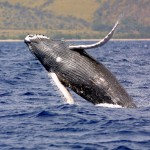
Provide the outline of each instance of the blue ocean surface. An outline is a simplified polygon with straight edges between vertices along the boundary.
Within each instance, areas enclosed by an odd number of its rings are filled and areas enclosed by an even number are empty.
[[[105,66],[111,70],[133,98],[138,108],[134,109],[122,108],[111,108],[96,106],[88,102],[72,92],[75,101],[74,105],[67,105],[57,88],[52,85],[46,71],[40,63],[34,57],[29,51],[26,45],[22,42],[0,42],[0,150],[81,150],[150,150],[150,41],[111,41],[102,47],[90,50],[87,51],[99,61],[101,61]],[[72,43],[76,44],[88,44],[93,42],[85,41],[86,42],[81,41]]]

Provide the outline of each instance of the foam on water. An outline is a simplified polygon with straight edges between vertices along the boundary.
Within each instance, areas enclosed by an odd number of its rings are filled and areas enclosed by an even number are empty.
[[[98,104],[95,106],[102,107],[115,108],[124,108],[122,106],[118,105],[105,103],[100,103],[102,104]]]

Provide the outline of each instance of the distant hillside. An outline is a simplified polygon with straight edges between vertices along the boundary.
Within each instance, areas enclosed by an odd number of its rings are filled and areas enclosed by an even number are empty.
[[[99,0],[101,3],[100,7],[96,11],[92,25],[92,29],[95,30],[107,30],[107,26],[108,28],[114,21],[115,20],[117,15],[119,14],[123,14],[124,18],[123,16],[121,24],[120,26],[118,35],[123,37],[132,38],[150,38],[150,33],[149,35],[150,27],[150,0],[110,0],[112,1],[106,0]]]
[[[19,0],[0,0],[0,39],[16,38],[21,39],[28,33],[38,33],[45,34],[52,37],[58,38],[62,37],[67,38],[101,38],[108,33],[113,26],[117,19],[120,14],[124,14],[121,24],[115,35],[115,38],[150,38],[149,32],[150,30],[150,18],[149,16],[150,0],[102,0],[37,0],[33,2],[32,0],[27,0],[23,1]]]

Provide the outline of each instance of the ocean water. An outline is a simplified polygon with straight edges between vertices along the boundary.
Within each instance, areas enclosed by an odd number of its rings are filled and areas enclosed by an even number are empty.
[[[133,98],[138,107],[139,108],[133,109],[119,108],[95,106],[73,93],[72,93],[75,101],[75,105],[69,105],[65,103],[58,90],[51,84],[46,71],[33,56],[23,42],[0,42],[0,150],[83,150],[150,150],[150,41],[111,41],[99,49],[92,50],[88,50],[89,53],[99,61],[106,65],[115,75]],[[72,42],[76,44],[90,43],[88,41],[82,42]]]

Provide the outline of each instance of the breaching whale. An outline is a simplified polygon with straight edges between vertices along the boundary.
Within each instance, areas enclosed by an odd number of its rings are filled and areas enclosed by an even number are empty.
[[[118,20],[113,28],[105,38],[96,43],[88,45],[69,45],[65,40],[59,40],[51,39],[46,36],[42,35],[31,34],[26,36],[24,41],[27,45],[32,54],[38,59],[48,72],[48,74],[54,81],[66,99],[67,103],[71,104],[75,103],[68,89],[74,90],[73,91],[82,97],[86,100],[94,104],[98,104],[105,103],[119,105],[123,107],[130,108],[135,108],[136,106],[131,98],[126,91],[120,84],[114,75],[102,64],[88,54],[85,50],[87,49],[91,49],[102,46],[110,40],[115,30],[119,23]]]

